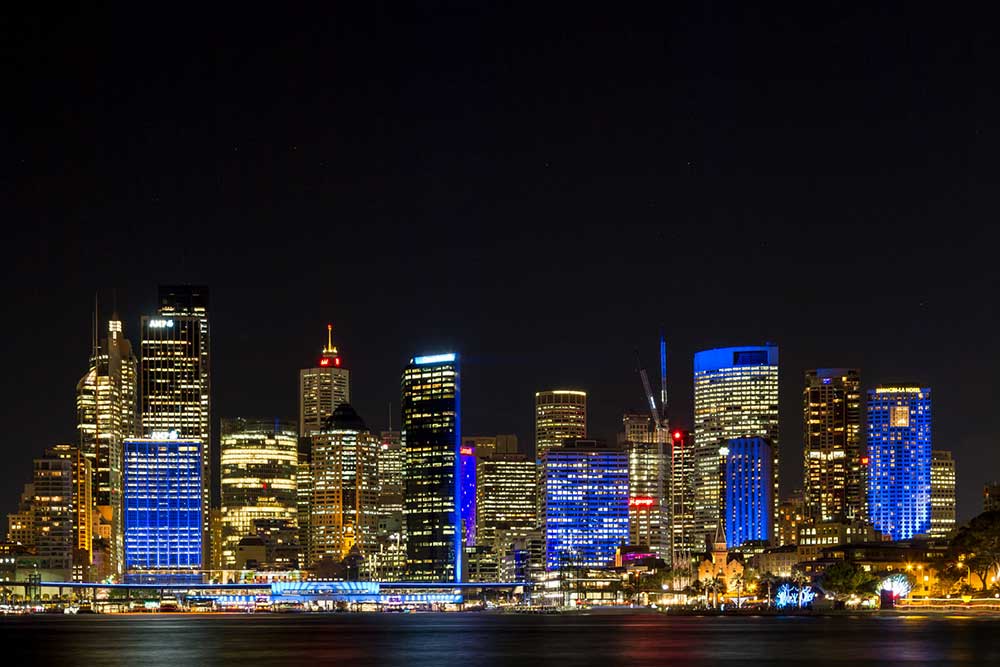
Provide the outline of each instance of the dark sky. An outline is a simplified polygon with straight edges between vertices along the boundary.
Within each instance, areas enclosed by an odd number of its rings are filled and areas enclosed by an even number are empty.
[[[690,424],[692,355],[698,348],[775,341],[781,346],[782,487],[787,491],[801,483],[801,381],[808,366],[860,366],[865,385],[908,379],[934,388],[934,445],[956,453],[962,518],[979,512],[982,482],[1000,477],[1000,411],[992,388],[999,373],[996,251],[1000,140],[995,21],[954,5],[943,15],[908,5],[868,10],[821,2],[764,10],[707,2],[645,12],[611,5],[490,9],[426,1],[419,10],[353,2],[317,15],[257,14],[247,5],[231,13],[169,6],[94,13],[52,7],[52,14],[2,17],[4,129],[0,134],[0,209],[4,223],[3,346],[6,350],[0,510],[12,510],[33,458],[48,444],[74,439],[74,387],[86,368],[94,291],[108,304],[113,286],[133,341],[141,314],[154,310],[158,283],[206,283],[212,290],[215,416],[295,415],[297,370],[314,362],[330,320],[352,376],[354,405],[374,428],[386,426],[388,402],[398,405],[399,372],[412,354],[457,349],[465,356],[463,399],[465,433],[515,432],[529,444],[534,390],[570,384],[590,391],[593,434],[613,438],[623,409],[644,405],[633,357],[637,345],[653,370],[660,326],[669,336],[673,422]]]

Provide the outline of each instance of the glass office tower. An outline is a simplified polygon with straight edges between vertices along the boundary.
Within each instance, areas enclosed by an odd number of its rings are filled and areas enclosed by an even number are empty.
[[[587,567],[603,568],[614,562],[616,549],[627,542],[629,534],[629,488],[628,459],[624,452],[609,447],[599,440],[568,440],[562,446],[548,450],[542,457],[541,466],[542,525],[545,543],[545,565],[548,570]]]
[[[416,581],[462,581],[463,536],[461,526],[462,489],[460,463],[461,430],[460,425],[460,385],[459,362],[455,353],[413,357],[404,371],[401,384],[402,432],[405,454],[404,479],[404,510],[407,540],[407,577]]]
[[[124,440],[124,507],[125,561],[127,571],[134,575],[145,573],[168,576],[180,572],[192,572],[202,569],[203,483],[203,447],[199,441],[176,438],[176,431],[163,438]]]
[[[270,420],[235,418],[222,420],[220,455],[222,543],[220,550],[223,569],[236,567],[236,551],[241,539],[252,536],[261,537],[268,531],[280,526],[292,531],[298,531],[296,481],[298,446],[296,425]]]
[[[720,482],[720,452],[732,439],[757,436],[767,439],[772,449],[773,499],[778,497],[778,467],[780,456],[778,442],[778,346],[769,344],[762,346],[733,347],[708,350],[696,353],[694,359],[694,440],[693,457],[695,477],[694,482],[694,515],[699,530],[709,539],[713,538],[717,529],[722,501]],[[774,517],[778,513],[775,500]]]
[[[327,325],[328,338],[315,367],[299,370],[299,427],[301,436],[306,436],[320,429],[339,404],[350,403],[350,372],[343,364],[343,360],[337,347],[332,343],[332,325]]]
[[[868,470],[868,498],[870,519],[875,529],[895,540],[904,540],[929,532],[931,525],[931,392],[929,388],[907,385],[875,387],[867,392],[867,438],[869,465]]]
[[[535,436],[536,458],[540,460],[544,453],[550,449],[561,445],[567,439],[581,439],[587,437],[587,395],[585,391],[571,390],[549,390],[535,393]]]
[[[730,439],[724,458],[725,464],[724,481],[724,523],[727,548],[736,548],[749,541],[769,541],[772,535],[773,499],[771,448],[765,439],[758,437]]]

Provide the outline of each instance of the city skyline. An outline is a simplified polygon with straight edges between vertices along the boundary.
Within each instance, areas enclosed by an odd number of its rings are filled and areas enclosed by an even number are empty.
[[[804,451],[801,447],[802,438],[793,433],[789,439],[794,443],[793,448],[799,448],[797,452],[793,450],[791,457],[793,461],[782,460],[781,469],[795,481],[791,484],[783,478],[781,482],[781,495],[786,496],[793,491],[801,490],[804,479],[802,465],[802,455]],[[965,482],[978,484],[979,480],[967,480],[963,476],[958,485],[958,517],[960,521],[976,514],[981,504],[981,493],[976,493],[973,501],[965,503],[970,507],[963,507],[963,501],[972,496]],[[785,385],[792,383],[792,379],[787,376],[795,373],[795,369],[790,370],[785,368],[783,363],[781,373],[779,374],[781,387],[781,408],[780,413],[782,425],[790,420],[788,413],[802,412],[800,405],[787,405]],[[621,412],[616,420],[612,420],[612,425],[605,424],[593,425],[594,431],[593,436],[613,441],[624,436],[621,424]],[[395,400],[387,403],[382,413],[384,421],[372,420],[378,427],[373,427],[373,431],[380,430],[391,422],[394,428],[399,428],[399,416],[398,395]],[[689,387],[689,395],[685,397],[683,384],[673,375],[668,375],[668,384],[670,388],[672,399],[677,398],[677,402],[670,405],[683,404],[693,396]],[[250,409],[242,409],[238,408],[235,414],[217,412],[213,409],[211,430],[217,433],[222,420],[230,418],[256,414]],[[607,401],[601,401],[599,397],[588,396],[592,392],[588,390],[587,421],[589,430],[593,422],[592,414],[595,409],[599,412],[607,412],[608,406]],[[526,437],[522,436],[520,440],[519,450],[523,453],[529,453],[534,445],[534,413],[529,416],[532,423]],[[293,385],[290,390],[293,408],[290,419],[293,419],[299,409],[299,396],[297,383],[298,367],[291,370],[293,376],[292,381]],[[693,421],[691,415],[677,414],[676,408],[671,408],[670,413],[671,423],[678,424],[678,428],[686,428]],[[463,426],[463,436],[475,436],[487,431],[487,429],[468,429]],[[51,438],[47,446],[59,442],[77,442],[77,437],[74,433],[72,438]],[[678,367],[683,368],[683,360],[671,359],[672,369],[677,372]],[[696,353],[712,353],[718,350],[725,350],[726,348],[716,348],[710,349],[698,348]],[[274,404],[282,403],[289,404],[289,397],[283,395],[275,399]],[[878,385],[874,380],[870,384],[867,377],[860,386],[865,389]],[[123,325],[123,334],[126,340],[130,340],[127,320]],[[9,511],[13,511],[16,501],[7,496],[5,502],[12,507]],[[289,417],[279,414],[274,414],[266,417],[272,419],[276,418],[284,420]],[[496,423],[511,423],[517,421],[524,422],[523,415],[519,415],[510,422],[493,422]],[[532,403],[537,402],[537,391],[530,391]],[[628,406],[623,409],[624,412],[640,412],[632,406]],[[801,433],[802,417],[799,413],[798,433]],[[361,405],[372,405],[372,401],[361,399]],[[936,433],[940,427],[936,417],[934,429]],[[641,406],[643,402],[636,398],[634,406]],[[213,343],[212,354],[216,355],[216,345]],[[218,398],[213,391],[212,399],[214,403]],[[155,293],[156,287],[150,285],[150,291]],[[378,418],[378,410],[373,410],[372,414]],[[439,349],[441,346],[430,346],[431,350]],[[640,382],[636,373],[635,378],[636,386]],[[488,382],[487,378],[477,378],[482,382]],[[107,327],[107,321],[103,324],[98,323],[100,327]],[[270,394],[275,395],[279,394],[272,388]],[[217,494],[217,490],[210,489],[211,494]],[[513,431],[512,427],[500,430]],[[635,393],[641,394],[641,386]],[[529,410],[536,410],[529,404]],[[566,384],[567,387],[579,385]],[[306,365],[315,365],[314,361]],[[488,364],[483,364],[485,368],[489,368]],[[320,358],[317,353],[313,358]],[[456,349],[462,348],[460,343]],[[325,351],[325,345],[320,352]],[[217,446],[217,440],[212,444]],[[387,413],[391,408],[392,414]],[[148,316],[142,315],[146,320]],[[108,313],[109,319],[112,314]],[[681,387],[676,386],[681,383]],[[544,392],[549,390],[539,390]]]
[[[316,365],[329,322],[351,377],[352,402],[373,428],[384,428],[399,401],[395,379],[411,354],[455,350],[465,361],[463,429],[469,434],[516,433],[523,447],[531,442],[533,392],[575,386],[589,392],[589,433],[612,441],[622,413],[645,405],[634,354],[654,371],[659,332],[669,341],[670,417],[690,429],[692,356],[700,350],[773,341],[781,347],[779,476],[783,494],[801,486],[801,373],[810,368],[858,368],[866,387],[910,381],[935,390],[935,444],[953,451],[959,470],[959,519],[968,519],[981,504],[981,484],[1000,476],[1000,417],[986,383],[1000,372],[1000,358],[990,352],[1000,320],[993,295],[1000,279],[993,253],[1000,97],[992,84],[997,50],[986,21],[932,10],[800,5],[767,12],[746,5],[702,4],[598,11],[506,7],[335,7],[327,15],[279,13],[261,31],[252,15],[208,9],[194,25],[181,13],[136,30],[134,17],[120,11],[19,7],[6,29],[11,95],[0,194],[9,231],[1,272],[12,291],[0,306],[9,374],[0,398],[11,419],[0,486],[18,490],[38,453],[57,442],[75,442],[73,406],[56,398],[87,372],[95,289],[105,318],[117,305],[126,337],[139,346],[138,317],[157,312],[156,284],[210,285],[212,292],[212,430],[227,416],[295,417],[297,371]],[[984,479],[968,478],[974,460]],[[16,490],[1,507],[14,510]]]

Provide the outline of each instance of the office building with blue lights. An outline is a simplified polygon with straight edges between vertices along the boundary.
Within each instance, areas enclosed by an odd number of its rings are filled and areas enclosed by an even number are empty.
[[[477,525],[477,466],[478,458],[474,444],[464,443],[460,448],[461,519],[463,530],[463,536],[466,546],[472,546],[476,545]]]
[[[605,567],[614,561],[616,548],[629,542],[629,479],[627,454],[599,440],[573,439],[543,453],[541,460],[542,527],[545,544],[545,566],[547,570],[587,567]]]
[[[124,444],[124,489],[123,498],[125,565],[128,573],[153,572],[173,573],[202,569],[202,494],[203,448],[199,441],[177,439],[171,436],[146,439],[125,439]]]
[[[462,559],[463,555],[461,460],[460,393],[459,359],[455,353],[413,357],[403,372],[401,384],[402,437],[405,454],[404,479],[404,512],[407,540],[407,578],[412,581],[461,582],[463,575]]]
[[[932,454],[931,431],[931,389],[910,385],[877,387],[867,392],[868,498],[870,519],[875,529],[895,540],[906,540],[929,532],[931,527],[931,468]]]
[[[728,347],[697,352],[694,357],[694,434],[693,457],[694,521],[701,536],[710,538],[715,535],[721,516],[723,502],[720,469],[720,452],[733,438],[764,437],[771,446],[772,460],[771,468],[774,505],[772,527],[776,521],[777,511],[779,450],[778,391],[779,363],[778,346],[771,344],[760,346]]]
[[[725,449],[723,482],[724,492],[724,524],[727,548],[734,549],[749,541],[770,541],[772,531],[773,494],[772,477],[772,455],[770,445],[763,437],[732,438]]]

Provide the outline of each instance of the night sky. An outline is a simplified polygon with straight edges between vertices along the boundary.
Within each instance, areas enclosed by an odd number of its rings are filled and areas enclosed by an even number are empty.
[[[612,5],[492,9],[426,1],[419,10],[354,3],[325,15],[254,14],[250,4],[226,14],[171,5],[95,14],[53,6],[51,14],[2,17],[4,99],[0,149],[4,284],[2,340],[5,356],[0,511],[12,511],[35,456],[52,443],[75,440],[75,385],[86,369],[94,294],[100,290],[103,329],[115,288],[127,335],[136,343],[139,315],[154,312],[160,282],[210,285],[215,422],[223,416],[296,416],[298,369],[316,362],[329,320],[351,376],[355,407],[374,429],[386,427],[390,401],[398,414],[399,373],[411,355],[456,349],[463,355],[463,430],[467,435],[513,432],[530,448],[535,390],[571,386],[589,391],[592,435],[614,438],[623,409],[644,407],[634,356],[637,347],[655,377],[658,331],[668,335],[672,421],[690,426],[692,354],[702,348],[773,341],[781,346],[782,492],[801,485],[801,383],[806,367],[860,366],[864,385],[913,380],[933,389],[934,444],[956,454],[961,519],[980,512],[982,483],[1000,476],[1000,431],[996,240],[1000,139],[995,21],[954,4],[944,15],[912,6],[861,10],[824,2],[761,10],[708,2],[643,13]]]

